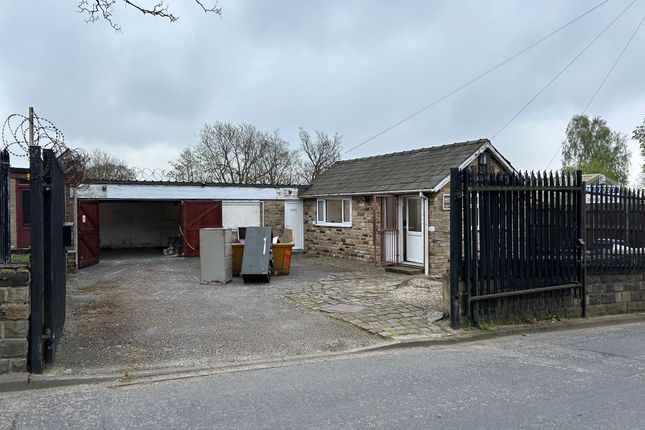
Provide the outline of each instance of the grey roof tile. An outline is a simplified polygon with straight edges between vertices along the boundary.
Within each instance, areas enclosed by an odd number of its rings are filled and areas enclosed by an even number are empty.
[[[387,192],[428,190],[433,188],[443,180],[450,172],[450,168],[458,166],[485,144],[490,143],[486,138],[472,141],[462,142],[452,144],[349,160],[343,160],[336,163],[320,175],[301,196],[305,198],[328,195],[370,194]]]

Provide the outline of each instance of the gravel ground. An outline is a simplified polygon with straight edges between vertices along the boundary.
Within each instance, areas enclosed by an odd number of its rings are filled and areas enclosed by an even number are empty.
[[[118,254],[105,257],[99,265],[83,269],[68,280],[68,309],[66,325],[55,364],[48,371],[53,374],[85,374],[166,367],[209,366],[245,360],[265,359],[355,348],[384,342],[382,338],[367,333],[351,325],[336,321],[322,314],[302,309],[284,297],[286,291],[299,291],[303,286],[334,274],[380,269],[354,262],[348,264],[334,259],[294,255],[290,276],[272,277],[270,284],[243,284],[238,277],[229,285],[203,285],[199,283],[199,259]]]
[[[387,294],[388,297],[410,305],[417,306],[429,312],[444,313],[443,305],[442,284],[441,282],[419,277],[415,277],[407,281],[391,292]]]

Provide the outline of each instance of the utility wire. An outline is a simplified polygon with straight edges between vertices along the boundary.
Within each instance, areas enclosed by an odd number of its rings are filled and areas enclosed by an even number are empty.
[[[606,82],[623,55],[635,37],[643,23],[645,22],[645,15],[643,17],[637,26],[629,39],[626,43],[610,68],[588,102],[582,114],[586,114],[586,113],[598,94]],[[562,141],[560,146],[551,159],[546,168],[548,170],[551,165],[557,156],[561,151],[566,142],[566,139]]]
[[[498,69],[542,43],[597,9],[610,0],[604,0],[596,5],[541,38],[497,64],[438,98],[409,115],[386,128],[380,132],[365,140],[346,151],[341,155],[345,155],[364,145],[386,133],[405,122],[422,113],[428,109],[436,105]]]
[[[579,58],[624,14],[637,0],[632,0],[632,2],[625,8],[600,32],[570,61],[541,89],[509,120],[492,136],[492,140],[497,136],[520,115],[523,111],[549,87]]]

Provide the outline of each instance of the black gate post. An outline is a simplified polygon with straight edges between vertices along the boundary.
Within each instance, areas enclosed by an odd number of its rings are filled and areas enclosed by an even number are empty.
[[[42,332],[43,324],[44,296],[44,230],[43,207],[43,168],[41,154],[41,148],[37,146],[29,146],[30,170],[31,226],[31,287],[30,291],[31,301],[31,307],[29,337],[29,352],[28,360],[30,371],[34,373],[42,373],[43,355]]]
[[[578,241],[579,255],[579,281],[581,286],[580,291],[581,291],[580,295],[582,315],[583,319],[587,317],[587,303],[586,272],[586,245],[585,241],[586,235],[586,184],[582,178],[582,170],[576,170],[576,181],[579,186],[579,200],[578,217],[579,237]]]
[[[65,192],[64,175],[53,151],[49,149],[43,150],[44,170],[43,194],[44,198],[44,268],[43,272],[44,280],[43,335],[44,363],[53,363],[62,333],[65,320],[66,284],[66,250],[63,239],[63,225],[65,221]]]
[[[1,231],[0,240],[0,263],[7,264],[11,262],[10,233],[9,195],[10,169],[10,156],[8,150],[4,149],[0,154],[0,227]]]
[[[450,224],[450,320],[453,328],[458,328],[460,312],[459,301],[460,296],[459,287],[462,262],[461,258],[462,254],[462,186],[462,176],[458,168],[452,168],[450,173],[451,177]]]

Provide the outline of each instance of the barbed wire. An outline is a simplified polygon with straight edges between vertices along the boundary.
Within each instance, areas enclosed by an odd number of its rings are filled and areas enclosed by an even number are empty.
[[[132,170],[134,174],[134,180],[139,181],[164,182],[180,182],[173,173],[174,172],[168,170],[156,168],[141,168],[133,167]]]
[[[31,122],[29,117],[21,114],[10,114],[3,124],[0,136],[3,147],[12,155],[18,157],[28,157],[30,144],[53,150],[53,151],[60,164],[65,176],[65,182],[71,186],[77,186],[85,180],[85,171],[89,155],[82,149],[68,148],[65,143],[64,133],[49,120],[33,113],[33,143],[30,139],[30,128]]]

